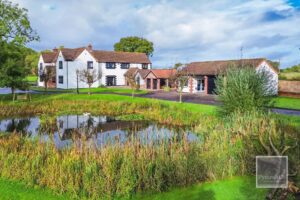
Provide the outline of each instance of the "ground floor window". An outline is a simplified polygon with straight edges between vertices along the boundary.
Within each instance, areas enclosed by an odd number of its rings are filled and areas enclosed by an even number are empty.
[[[106,86],[116,86],[116,76],[106,76]]]
[[[59,76],[58,78],[59,80],[59,84],[63,84],[63,76]]]
[[[202,79],[198,79],[197,82],[197,91],[201,92],[204,91],[205,85],[205,80],[201,78]]]

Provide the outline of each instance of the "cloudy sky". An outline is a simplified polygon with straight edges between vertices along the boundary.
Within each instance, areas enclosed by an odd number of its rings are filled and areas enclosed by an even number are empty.
[[[281,61],[281,68],[300,63],[300,0],[256,0],[250,1],[242,0],[138,0],[35,0],[12,0],[27,9],[33,27],[38,33],[41,41],[31,43],[27,45],[36,50],[51,49],[58,46],[73,47],[85,46],[91,43],[95,49],[113,50],[113,46],[121,37],[132,36],[138,36],[143,37],[153,42],[155,50],[151,59],[154,67],[169,67],[178,62],[184,62],[226,59],[239,59],[241,55],[241,47],[243,47],[243,58],[264,57],[277,61]]]

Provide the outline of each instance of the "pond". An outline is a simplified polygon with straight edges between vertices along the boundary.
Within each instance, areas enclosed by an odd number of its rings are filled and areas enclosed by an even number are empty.
[[[115,118],[107,116],[93,116],[86,114],[84,115],[68,115],[53,117],[29,117],[4,119],[0,120],[0,132],[8,132],[6,133],[16,132],[21,134],[26,137],[33,138],[39,138],[46,141],[53,141],[57,149],[60,149],[72,145],[83,138],[87,141],[88,144],[96,146],[98,148],[108,145],[117,144],[122,144],[129,142],[137,141],[143,144],[158,144],[162,142],[168,142],[174,140],[179,141],[184,139],[190,142],[198,140],[198,137],[190,131],[180,128],[163,126],[154,122],[144,121],[128,121],[116,120]]]

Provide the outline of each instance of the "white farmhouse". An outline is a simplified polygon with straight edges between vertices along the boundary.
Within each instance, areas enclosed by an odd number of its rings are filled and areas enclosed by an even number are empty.
[[[93,84],[92,87],[98,87],[102,85],[109,86],[121,86],[125,85],[125,79],[124,75],[130,68],[147,69],[151,69],[151,63],[147,55],[143,53],[120,52],[110,51],[93,50],[91,44],[87,47],[73,48],[53,49],[53,52],[42,53],[39,60],[38,68],[40,73],[46,66],[51,66],[55,68],[55,75],[52,80],[48,82],[48,86],[65,89],[76,88],[78,83],[78,88],[88,88],[87,84],[78,80],[76,71],[87,69],[94,70],[101,74],[101,79]],[[38,82],[38,86],[45,86],[39,76]]]
[[[252,59],[228,60],[217,61],[213,61],[193,62],[188,64],[182,68],[189,77],[189,79],[183,89],[183,92],[192,93],[209,94],[213,94],[215,89],[215,79],[217,75],[223,72],[227,69],[232,66],[241,67],[241,66],[248,67],[253,67],[257,72],[266,71],[269,77],[269,82],[268,86],[274,95],[278,95],[278,71],[269,63],[267,59],[263,58],[254,58]]]

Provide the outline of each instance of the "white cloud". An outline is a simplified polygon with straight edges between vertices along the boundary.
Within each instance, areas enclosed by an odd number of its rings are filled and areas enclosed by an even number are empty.
[[[284,66],[300,62],[299,40],[300,36],[300,30],[298,26],[300,22],[300,11],[287,4],[285,0],[271,0],[267,1],[255,0],[250,1],[236,0],[184,1],[176,0],[170,1],[164,0],[160,1],[106,0],[94,0],[80,1],[74,0],[62,1],[56,0],[52,1],[48,0],[41,1],[31,0],[14,0],[29,10],[29,14],[33,27],[36,28],[41,37],[41,42],[29,44],[36,49],[51,48],[55,46],[62,45],[73,47],[93,43],[96,48],[103,49],[112,49],[114,44],[121,37],[132,35],[142,36],[154,42],[155,46],[153,61],[154,66],[165,67],[177,62],[218,59],[232,59],[239,58],[239,49],[243,45],[245,57],[266,57],[277,60],[281,60]]]

